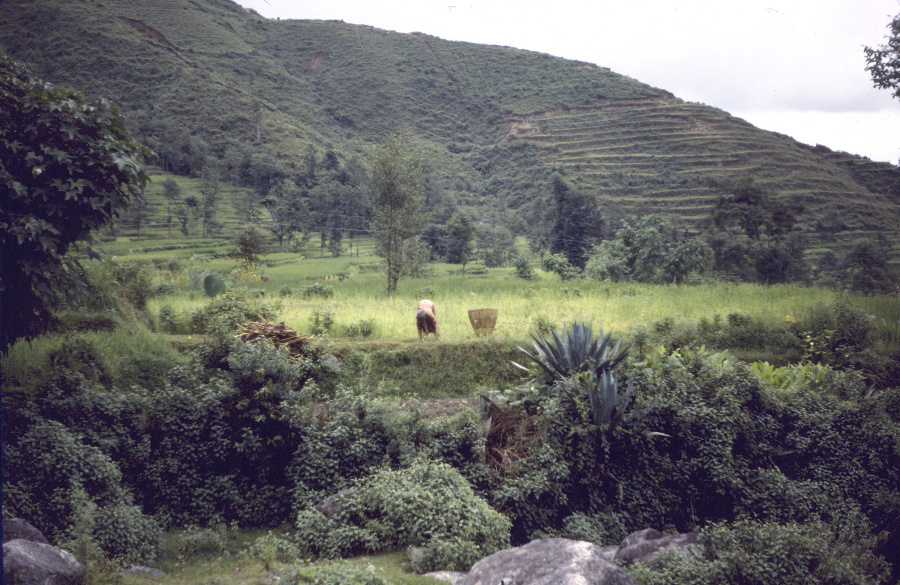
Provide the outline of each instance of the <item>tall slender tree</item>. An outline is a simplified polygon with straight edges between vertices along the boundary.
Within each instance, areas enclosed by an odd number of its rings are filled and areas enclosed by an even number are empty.
[[[550,251],[555,254],[562,253],[574,267],[584,269],[591,247],[602,238],[602,218],[594,198],[575,189],[558,173],[554,173],[550,179],[551,192],[556,204],[556,221],[551,233]]]
[[[372,150],[372,166],[369,182],[373,219],[372,223],[379,252],[385,259],[387,284],[386,289],[389,295],[394,293],[402,273],[403,263],[403,242],[421,231],[427,223],[427,218],[421,211],[424,173],[421,159],[410,152],[403,138],[395,133],[388,136],[384,143]]]

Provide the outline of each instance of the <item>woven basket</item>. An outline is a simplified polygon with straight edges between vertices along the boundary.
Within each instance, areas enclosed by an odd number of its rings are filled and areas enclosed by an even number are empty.
[[[492,334],[497,320],[498,309],[494,308],[483,308],[479,309],[472,309],[468,311],[469,319],[477,336],[487,336]]]

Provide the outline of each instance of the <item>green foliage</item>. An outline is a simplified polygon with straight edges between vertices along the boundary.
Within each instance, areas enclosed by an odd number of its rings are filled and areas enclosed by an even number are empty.
[[[515,269],[513,273],[516,277],[529,281],[538,279],[538,277],[530,263],[526,258],[520,256],[515,259],[513,263],[514,269]]]
[[[359,567],[347,561],[325,561],[316,563],[299,562],[287,567],[279,580],[287,585],[390,585],[379,570]]]
[[[545,337],[550,335],[552,330],[556,329],[556,324],[551,319],[545,315],[535,315],[532,320],[532,327],[538,334]]]
[[[310,320],[311,326],[311,333],[315,335],[325,335],[329,333],[335,322],[335,317],[332,311],[325,309],[318,309],[314,311]]]
[[[844,273],[843,277],[851,290],[868,294],[891,291],[895,289],[899,280],[896,269],[890,264],[888,250],[877,242],[865,241],[857,244],[847,253],[840,266]]]
[[[572,265],[568,259],[563,254],[554,254],[547,257],[544,261],[544,269],[559,275],[561,281],[570,281],[577,278],[582,273],[576,266]]]
[[[301,510],[297,522],[297,537],[310,555],[335,557],[364,552],[385,551],[412,545],[420,548],[412,559],[416,571],[449,570],[467,570],[474,562],[507,546],[509,542],[509,521],[476,496],[468,482],[453,468],[443,463],[417,461],[407,468],[396,471],[380,470],[370,477],[357,482],[353,489],[339,495],[338,511],[330,519],[313,509]]]
[[[289,563],[296,560],[300,555],[299,549],[289,538],[277,536],[270,531],[264,535],[259,537],[250,545],[243,552],[247,557],[261,562],[266,570],[270,570],[275,562],[284,563]]]
[[[595,198],[573,188],[558,172],[550,176],[550,189],[556,205],[554,226],[551,232],[550,250],[555,255],[561,255],[579,272],[585,267],[587,252],[600,236],[603,223]],[[565,280],[561,273],[557,272]]]
[[[276,308],[273,304],[262,301],[260,297],[244,291],[230,290],[211,301],[207,305],[194,310],[187,316],[186,333],[212,333],[217,331],[232,332],[238,329],[245,322],[262,318],[271,320],[276,317]]]
[[[264,232],[259,228],[252,224],[246,224],[244,228],[238,231],[233,240],[234,249],[233,254],[240,259],[244,266],[251,266],[259,261],[260,256],[265,253],[267,242]]]
[[[621,340],[611,347],[611,333],[604,337],[601,330],[595,338],[592,327],[580,322],[574,322],[570,331],[563,325],[561,334],[555,329],[551,330],[552,341],[540,334],[536,337],[532,336],[533,354],[521,347],[517,346],[519,350],[542,368],[543,374],[539,380],[546,384],[561,380],[580,373],[592,373],[598,377],[605,371],[612,371],[628,354],[627,348],[619,352]]]
[[[476,233],[475,225],[472,219],[468,214],[460,212],[456,212],[449,219],[447,223],[447,236],[450,241],[448,248],[446,260],[451,263],[457,263],[461,264],[465,274],[465,266],[468,262],[472,253],[472,241],[474,240]]]
[[[224,290],[225,286],[225,282],[223,278],[215,272],[207,275],[202,279],[204,292],[209,297],[214,297]]]
[[[693,238],[672,242],[668,233],[672,228],[671,222],[659,214],[641,216],[633,226],[627,222],[617,231],[613,240],[605,240],[594,248],[585,268],[585,275],[598,280],[609,279],[613,281],[631,280],[642,282],[682,283],[693,273],[704,273],[712,261],[712,250],[705,242]]]
[[[303,298],[311,298],[315,297],[322,298],[331,298],[334,294],[334,288],[330,286],[321,284],[317,282],[315,284],[309,285],[303,289],[302,294]]]
[[[372,213],[372,225],[378,245],[379,254],[385,258],[388,294],[394,293],[403,270],[403,242],[421,231],[427,223],[425,217],[420,212],[423,175],[423,164],[420,158],[408,152],[408,146],[401,136],[394,134],[387,136],[384,144],[372,151],[372,166],[368,187],[371,195]]]
[[[886,563],[871,552],[875,539],[852,529],[836,530],[821,522],[780,524],[772,522],[762,522],[743,518],[731,523],[713,524],[703,529],[700,534],[704,560],[688,552],[659,555],[649,566],[637,564],[628,569],[641,585],[661,585],[667,583],[718,585],[740,583],[749,585],[778,584],[852,585],[884,583],[889,574]]]
[[[127,564],[149,565],[156,560],[163,534],[160,525],[151,517],[144,515],[138,506],[120,503],[97,508],[94,520],[94,537],[98,545],[106,554]]]
[[[590,542],[598,546],[605,546],[618,545],[628,535],[621,521],[614,512],[604,512],[588,515],[577,511],[563,520],[561,529],[544,532],[539,530],[534,534],[534,538],[566,538],[572,540]]]
[[[106,505],[127,501],[128,495],[121,483],[122,473],[118,466],[100,449],[84,442],[59,422],[40,420],[15,439],[3,441],[4,472],[4,513],[27,519],[54,541],[64,536],[75,513],[71,490],[74,485],[81,485],[88,499]]]
[[[375,322],[371,319],[364,319],[357,322],[351,323],[346,326],[346,336],[352,338],[357,337],[366,338],[371,336],[375,330]]]
[[[888,26],[891,33],[887,38],[888,44],[875,49],[865,46],[864,50],[867,64],[866,69],[870,74],[874,83],[875,87],[893,90],[894,98],[900,98],[900,81],[898,81],[898,58],[900,58],[900,15],[894,17]]]
[[[87,291],[78,260],[65,254],[71,246],[83,241],[89,257],[100,258],[91,248],[92,234],[124,212],[129,202],[140,197],[148,178],[143,165],[150,151],[132,139],[117,106],[106,99],[91,100],[75,89],[55,86],[32,77],[23,66],[4,53],[0,57],[0,178],[4,186],[0,199],[5,218],[0,223],[0,244],[2,248],[2,290],[16,291],[16,302],[2,302],[2,331],[0,345],[4,350],[19,337],[33,337],[51,321],[49,309],[58,305],[62,297],[77,302],[77,293]]]

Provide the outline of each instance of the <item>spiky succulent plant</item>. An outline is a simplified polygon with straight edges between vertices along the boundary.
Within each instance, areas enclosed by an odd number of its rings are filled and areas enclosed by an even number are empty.
[[[569,331],[564,325],[561,333],[554,328],[548,337],[540,334],[532,336],[533,353],[519,346],[517,348],[541,368],[542,374],[534,381],[548,387],[578,374],[589,373],[588,395],[591,406],[593,423],[597,425],[613,425],[619,421],[632,400],[630,382],[624,393],[619,394],[618,377],[614,370],[627,355],[630,346],[620,350],[621,340],[612,345],[611,334],[603,335],[602,330],[594,337],[593,327],[580,322],[574,322]],[[518,368],[528,371],[524,366],[513,362]]]

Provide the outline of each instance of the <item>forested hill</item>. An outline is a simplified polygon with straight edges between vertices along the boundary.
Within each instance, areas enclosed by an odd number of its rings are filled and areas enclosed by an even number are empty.
[[[834,248],[881,233],[893,239],[900,220],[900,169],[822,147],[805,146],[784,135],[763,131],[720,110],[690,102],[599,66],[511,48],[446,41],[420,33],[403,34],[335,21],[271,21],[228,0],[5,0],[0,6],[0,44],[39,77],[113,99],[127,114],[133,131],[160,155],[160,164],[169,171],[197,174],[210,157],[218,159],[224,176],[249,185],[277,167],[310,173],[329,151],[342,161],[363,160],[366,146],[397,130],[407,134],[431,167],[430,196],[516,227],[533,227],[545,220],[548,175],[558,169],[579,189],[598,198],[607,219],[656,212],[667,214],[681,227],[691,228],[718,194],[704,185],[708,177],[752,176],[785,197],[794,196],[806,209],[802,222],[813,240]]]

